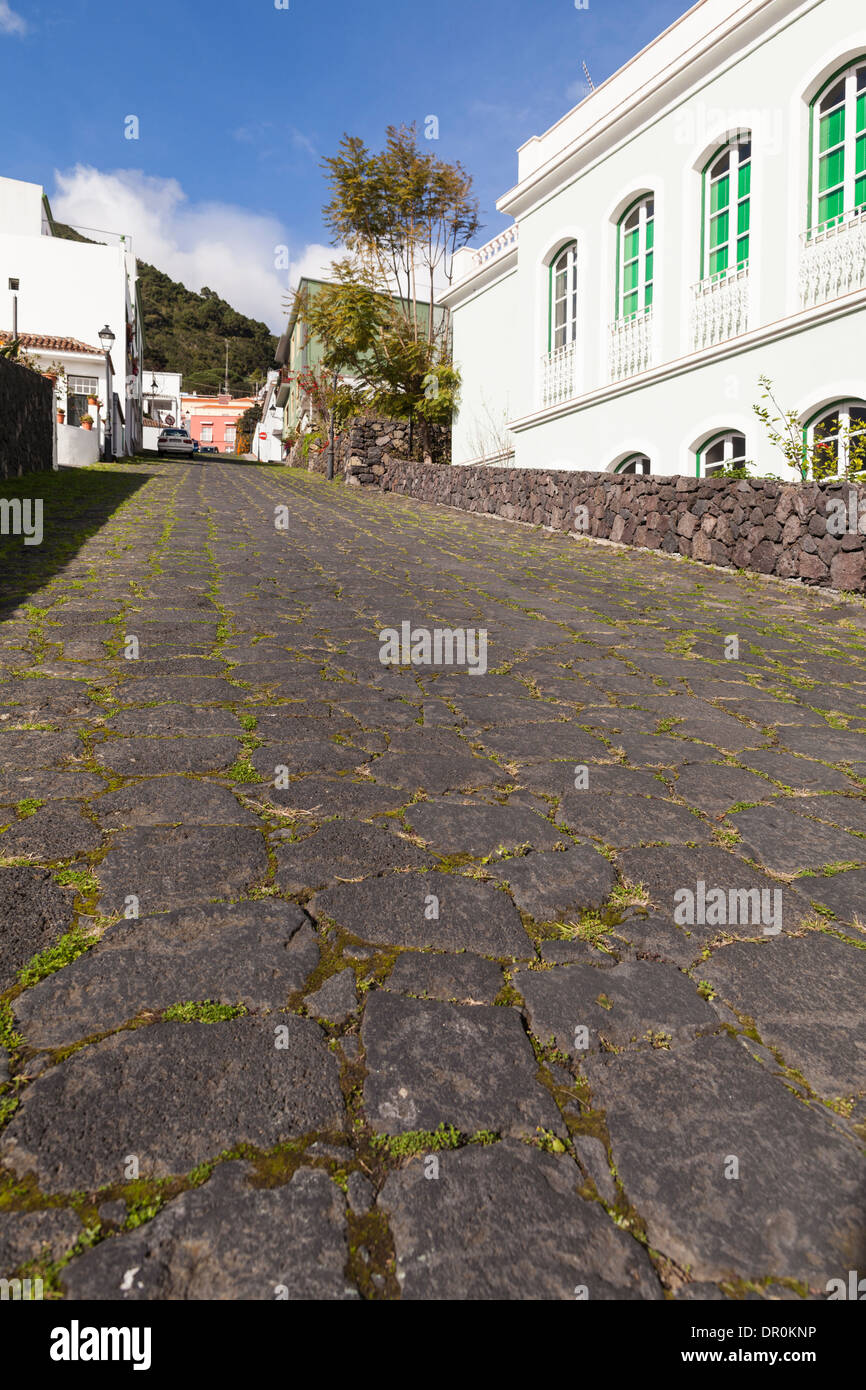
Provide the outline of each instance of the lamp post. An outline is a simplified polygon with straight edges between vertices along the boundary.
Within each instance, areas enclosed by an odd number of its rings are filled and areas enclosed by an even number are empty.
[[[107,324],[100,332],[98,336],[106,357],[106,376],[107,392],[105,434],[104,443],[104,461],[113,461],[112,440],[113,406],[113,387],[110,352],[115,340],[115,335]]]
[[[17,297],[20,283],[18,278],[9,278],[8,284],[13,296],[12,301],[12,338],[13,342],[17,339],[18,333],[18,299]]]

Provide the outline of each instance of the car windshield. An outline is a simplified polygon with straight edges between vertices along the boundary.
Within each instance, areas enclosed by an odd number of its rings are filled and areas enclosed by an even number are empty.
[[[184,438],[188,437],[186,431],[178,429],[169,429],[163,431],[163,437],[175,437]]]

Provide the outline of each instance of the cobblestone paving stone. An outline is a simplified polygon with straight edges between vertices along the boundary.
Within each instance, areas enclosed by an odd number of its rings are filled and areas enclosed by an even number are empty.
[[[0,1277],[42,1276],[50,1296],[90,1299],[574,1299],[824,1298],[828,1280],[866,1266],[866,1033],[866,607],[858,601],[545,534],[275,468],[214,464],[134,464],[80,474],[63,506],[46,501],[46,541],[36,552],[3,544],[0,621]],[[486,630],[488,670],[382,665],[379,633],[400,627]],[[726,660],[727,635],[739,636],[740,659]]]

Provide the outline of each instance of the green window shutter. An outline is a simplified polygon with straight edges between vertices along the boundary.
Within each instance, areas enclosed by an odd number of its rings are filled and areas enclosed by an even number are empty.
[[[652,307],[653,301],[653,286],[651,283],[646,285],[645,294],[645,307],[648,311]]]
[[[646,246],[648,251],[652,250],[654,246],[654,219],[652,218],[648,220],[646,228]]]
[[[749,162],[740,167],[738,179],[738,197],[741,199],[746,198],[750,195],[751,187],[751,163]]]
[[[711,194],[710,207],[711,215],[727,208],[730,194],[730,180],[728,175],[711,184]]]
[[[819,153],[823,154],[829,150],[843,143],[845,136],[845,109],[843,105],[837,110],[822,117],[819,126]]]

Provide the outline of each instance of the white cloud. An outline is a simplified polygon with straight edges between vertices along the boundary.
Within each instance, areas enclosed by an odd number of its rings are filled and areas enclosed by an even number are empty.
[[[0,0],[0,32],[5,33],[23,35],[28,31],[28,26],[25,20],[11,9],[8,0]]]
[[[234,205],[215,202],[191,203],[177,180],[153,177],[132,169],[106,173],[80,164],[68,172],[55,172],[55,191],[51,198],[52,212],[61,223],[131,234],[135,254],[197,293],[204,285],[214,290],[240,311],[265,322],[277,333],[285,325],[285,302],[289,284],[295,284],[300,274],[320,275],[335,255],[331,249],[313,244],[304,249],[291,247],[285,227],[276,219]],[[290,270],[284,269],[288,245]]]

